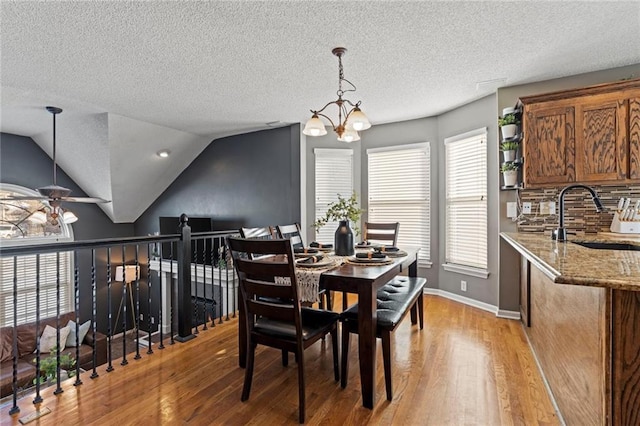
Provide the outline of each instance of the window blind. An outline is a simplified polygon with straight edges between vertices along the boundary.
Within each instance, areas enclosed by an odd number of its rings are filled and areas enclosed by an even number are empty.
[[[447,264],[487,270],[487,136],[486,127],[472,132],[445,139],[446,214],[446,223],[445,260]]]
[[[58,262],[56,253],[39,254],[39,269],[37,259],[38,255],[16,256],[15,276],[17,280],[17,320],[18,324],[35,321],[38,308],[36,301],[36,294],[39,270],[40,306],[39,304],[40,318],[48,318],[56,315],[57,309],[56,287],[59,275],[60,285],[60,313],[71,311],[73,296],[72,289],[71,252],[60,252],[59,263],[60,267],[58,275]],[[13,318],[14,256],[0,258],[0,320],[1,326],[13,325]]]
[[[398,247],[420,247],[419,260],[427,263],[430,259],[430,144],[422,143],[388,148],[367,150],[368,162],[368,205],[367,209],[368,221],[379,223],[399,222]]]
[[[329,204],[338,200],[338,194],[344,198],[350,197],[354,190],[353,149],[324,149],[314,148],[315,162],[315,219],[321,218],[326,214]],[[323,243],[333,244],[335,232],[338,226],[338,222],[329,222],[316,233],[316,241]]]

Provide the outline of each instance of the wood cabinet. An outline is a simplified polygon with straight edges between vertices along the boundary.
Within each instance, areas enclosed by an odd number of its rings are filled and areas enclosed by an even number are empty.
[[[640,80],[630,80],[578,89],[520,98],[523,109],[523,123],[524,181],[526,186],[531,187],[573,183],[640,183]]]

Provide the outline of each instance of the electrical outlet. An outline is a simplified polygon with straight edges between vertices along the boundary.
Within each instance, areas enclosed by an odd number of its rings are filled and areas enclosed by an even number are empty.
[[[463,280],[461,280],[461,290],[466,292],[467,290],[467,282]]]
[[[555,215],[556,213],[556,203],[553,201],[549,202],[548,201],[549,210],[549,214],[551,215]]]
[[[144,321],[144,314],[140,313],[139,318],[140,316],[139,320],[141,321]]]
[[[152,316],[149,318],[151,319],[151,323],[152,325],[155,324],[155,318],[156,317]]]
[[[531,214],[532,210],[532,203],[530,202],[524,202],[522,205],[522,213],[525,214]]]
[[[539,210],[541,215],[549,215],[549,203],[543,201],[539,203]]]
[[[517,204],[514,202],[508,202],[506,203],[507,211],[507,217],[510,218],[515,219],[517,216]]]

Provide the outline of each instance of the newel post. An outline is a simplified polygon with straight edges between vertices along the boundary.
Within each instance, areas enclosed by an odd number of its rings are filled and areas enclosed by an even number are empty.
[[[177,259],[178,271],[178,302],[177,306],[178,318],[178,335],[175,339],[180,342],[185,342],[196,337],[192,332],[192,311],[193,309],[191,301],[191,229],[188,223],[188,219],[187,215],[183,213],[180,217],[179,231],[181,239],[178,245]]]

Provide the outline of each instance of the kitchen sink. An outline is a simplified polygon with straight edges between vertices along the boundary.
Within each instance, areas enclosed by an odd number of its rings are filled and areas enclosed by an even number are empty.
[[[587,248],[596,249],[619,250],[625,250],[640,251],[640,245],[636,245],[628,243],[618,242],[608,242],[586,241],[571,241],[575,244],[577,244]]]

